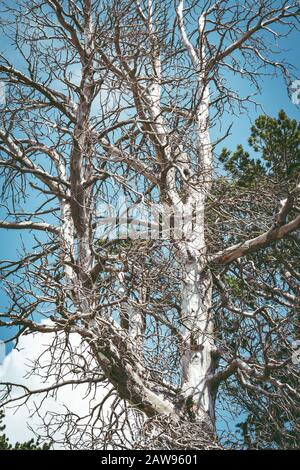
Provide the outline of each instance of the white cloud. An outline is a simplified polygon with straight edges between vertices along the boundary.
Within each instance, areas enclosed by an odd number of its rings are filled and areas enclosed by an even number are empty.
[[[37,432],[43,421],[37,414],[32,416],[32,412],[37,408],[39,416],[43,416],[48,412],[63,413],[65,409],[64,404],[72,411],[82,415],[88,414],[90,402],[93,397],[86,394],[86,385],[80,385],[75,388],[71,385],[67,385],[58,390],[56,398],[50,396],[43,400],[41,396],[36,395],[31,397],[26,404],[18,408],[11,405],[5,407],[5,417],[6,433],[12,443],[21,442],[31,439],[34,435],[30,428],[32,428]],[[54,338],[54,334],[45,334],[37,333],[33,335],[21,336],[18,346],[18,350],[14,349],[6,356],[0,368],[0,382],[7,382],[19,384],[23,384],[31,390],[38,389],[46,386],[53,385],[53,378],[45,381],[36,375],[27,375],[31,368],[30,363],[36,360],[42,353],[46,351],[42,359],[42,364],[46,364],[50,354],[47,351]],[[79,348],[80,343],[80,339],[78,335],[72,335],[70,341],[74,349]],[[11,395],[15,398],[23,394],[22,387],[16,387]],[[56,438],[62,438],[62,431],[56,434]]]
[[[91,448],[91,432],[93,436],[93,448],[103,448],[101,443],[104,437],[108,449],[112,440],[130,449],[130,443],[138,431],[136,424],[137,414],[128,410],[124,415],[124,402],[116,403],[116,395],[111,386],[101,382],[97,387],[88,389],[86,384],[81,384],[76,386],[68,385],[58,389],[55,396],[47,396],[39,394],[33,395],[24,403],[20,407],[16,406],[21,401],[16,401],[5,406],[5,417],[6,433],[11,443],[23,442],[35,437],[32,429],[39,435],[45,436],[42,417],[49,423],[51,416],[55,418],[54,426],[47,427],[56,430],[51,436],[56,443],[54,448],[65,448],[66,431],[71,430],[72,445],[81,448]],[[54,373],[57,369],[58,365],[62,365],[64,380],[78,379],[74,372],[77,367],[76,375],[82,371],[81,366],[93,373],[100,373],[99,368],[90,358],[85,345],[78,334],[70,334],[69,339],[69,346],[68,353],[61,354],[66,338],[62,335],[56,336],[51,333],[35,333],[34,335],[20,336],[18,348],[12,350],[5,358],[0,368],[0,383],[7,382],[26,386],[29,390],[38,390],[61,382],[61,378],[57,379]],[[69,421],[63,418],[67,410],[81,418],[80,425],[80,432],[73,437],[74,428],[73,424],[68,428]],[[14,387],[10,398],[17,398],[24,394],[22,387]],[[37,359],[40,366],[39,372],[43,377],[29,373],[37,363]],[[114,426],[116,431],[112,437],[110,420],[112,411]],[[91,415],[91,409],[94,413],[87,429],[85,426]],[[47,378],[49,362],[54,366]],[[58,417],[58,424],[64,423],[57,431],[56,413]],[[126,425],[128,418],[131,426]],[[42,323],[51,324],[50,320]]]

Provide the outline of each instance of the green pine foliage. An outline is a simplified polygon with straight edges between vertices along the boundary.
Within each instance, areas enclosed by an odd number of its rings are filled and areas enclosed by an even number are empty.
[[[41,446],[38,440],[36,440],[32,439],[26,442],[22,443],[17,442],[14,446],[10,443],[8,438],[4,432],[5,430],[5,426],[3,423],[4,413],[1,409],[0,412],[0,450],[50,450],[51,446],[51,444],[45,443]]]
[[[276,224],[274,217],[280,207],[280,203],[292,193],[300,180],[300,123],[288,117],[284,111],[280,111],[277,117],[259,116],[252,127],[248,142],[250,148],[247,152],[241,144],[233,151],[225,149],[221,152],[222,174],[214,183],[213,193],[218,202],[218,214],[214,214],[213,209],[208,213],[211,226],[222,224],[224,238],[220,240],[220,230],[216,231],[215,238],[211,237],[211,244],[220,249],[258,235]],[[297,274],[299,270],[299,242],[296,235],[282,240],[275,245],[249,255],[222,274],[217,273],[222,281],[232,305],[241,306],[244,311],[254,311],[274,304],[274,332],[278,321],[286,322],[284,333],[291,343],[300,339],[299,323],[300,311],[298,304],[284,304],[276,294],[277,290],[297,296],[299,291],[297,280],[287,276],[290,271],[285,271],[286,265]],[[243,420],[237,425],[246,449],[294,449],[299,448],[299,440],[300,406],[299,399],[291,396],[291,404],[288,408],[276,397],[267,400],[248,390],[247,397],[239,395],[239,386],[232,380],[226,387],[227,393],[231,394],[236,404],[243,404]],[[236,350],[252,357],[263,353],[259,349],[258,335],[265,334],[269,356],[275,361],[290,363],[291,351],[277,339],[272,330],[266,334],[263,330],[266,325],[262,319],[257,320],[258,329],[252,319],[237,319],[227,311],[226,302],[216,321],[221,322],[218,328],[226,338],[225,343],[233,356]],[[298,390],[299,380],[296,372],[293,368],[285,370],[279,369],[274,376],[282,383],[286,383],[293,389]],[[300,213],[296,206],[288,214],[285,221],[286,224]],[[261,383],[261,389],[266,393],[273,393],[272,383]],[[236,332],[238,328],[244,332],[239,337]],[[267,295],[260,294],[267,285]]]
[[[220,159],[228,173],[237,181],[240,186],[248,186],[254,183],[259,178],[266,177],[270,177],[274,180],[281,181],[283,180],[290,183],[294,183],[300,169],[300,123],[293,119],[288,118],[285,112],[281,110],[276,118],[263,115],[258,117],[251,129],[251,134],[248,141],[249,145],[259,157],[251,157],[249,153],[240,144],[234,152],[224,149],[221,151]]]

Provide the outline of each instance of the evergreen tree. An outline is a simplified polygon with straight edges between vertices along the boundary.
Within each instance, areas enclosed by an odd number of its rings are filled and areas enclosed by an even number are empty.
[[[4,431],[5,431],[5,426],[3,423],[4,416],[4,412],[0,409],[0,450],[48,450],[51,448],[51,444],[45,443],[41,446],[38,439],[36,440],[32,439],[26,442],[22,443],[17,442],[14,446],[9,442],[9,438],[6,435]]]

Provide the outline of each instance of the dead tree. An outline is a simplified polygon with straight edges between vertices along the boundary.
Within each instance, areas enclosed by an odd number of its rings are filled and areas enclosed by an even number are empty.
[[[286,269],[295,284],[284,288],[282,265],[277,265],[267,280],[268,266],[255,265],[255,255],[270,250],[272,255],[283,240],[296,235],[300,225],[297,205],[300,190],[296,183],[277,211],[277,224],[273,225],[274,211],[278,206],[269,187],[260,188],[251,207],[252,193],[227,192],[228,187],[217,172],[218,164],[209,130],[229,111],[236,114],[246,110],[252,97],[240,95],[229,86],[232,76],[250,82],[258,91],[261,75],[283,73],[288,82],[291,74],[280,56],[282,40],[298,28],[299,6],[298,1],[160,1],[20,0],[17,5],[1,1],[1,27],[7,40],[0,57],[0,77],[6,88],[6,106],[1,108],[0,144],[2,179],[2,229],[31,231],[33,243],[25,246],[22,258],[1,261],[1,279],[11,305],[1,313],[0,326],[18,326],[17,336],[36,332],[55,334],[50,364],[33,366],[53,378],[53,386],[37,391],[24,389],[20,402],[35,393],[52,393],[72,380],[73,385],[86,383],[115,397],[110,425],[97,436],[87,431],[97,410],[99,420],[105,407],[102,397],[85,425],[86,447],[142,447],[191,449],[218,447],[215,431],[216,397],[250,401],[252,392],[268,400],[277,400],[290,411],[300,397],[295,386],[277,375],[285,368],[296,377],[291,358],[279,360],[264,335],[291,351],[292,332],[285,332],[295,313],[299,274],[292,262]],[[168,236],[160,236],[161,230],[136,221],[135,208],[149,210],[158,203],[173,222]],[[124,228],[122,211],[117,215],[115,227],[100,231],[106,216],[104,204],[119,208],[121,198],[126,201],[126,230],[132,229],[131,238],[111,236]],[[242,281],[251,270],[254,281],[242,286],[250,296],[255,284],[258,302],[247,303],[234,289],[233,278]],[[73,354],[68,339],[73,332],[82,338],[83,355]],[[75,446],[76,427],[69,413],[66,443]],[[4,384],[3,403],[9,403],[13,384]],[[285,313],[281,317],[275,307],[280,304]],[[233,324],[234,335],[229,331],[228,322]],[[253,343],[249,351],[243,342]],[[267,297],[273,291],[273,304]]]

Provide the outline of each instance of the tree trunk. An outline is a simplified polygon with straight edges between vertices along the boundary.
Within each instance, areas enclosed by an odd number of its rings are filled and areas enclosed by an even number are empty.
[[[210,423],[213,429],[215,416],[214,410],[215,402],[215,394],[210,384],[210,378],[214,368],[213,351],[214,347],[213,338],[213,324],[210,316],[211,296],[211,282],[210,275],[201,264],[202,263],[195,260],[186,261],[184,268],[184,276],[182,292],[182,317],[185,329],[185,350],[183,354],[182,365],[182,390],[186,400],[186,405],[190,413],[194,414],[196,417],[207,421],[208,417]]]

